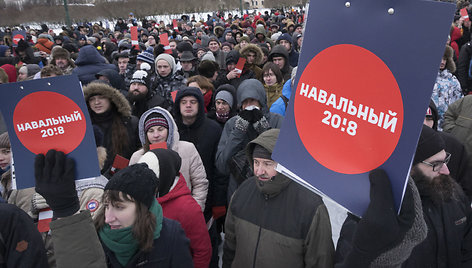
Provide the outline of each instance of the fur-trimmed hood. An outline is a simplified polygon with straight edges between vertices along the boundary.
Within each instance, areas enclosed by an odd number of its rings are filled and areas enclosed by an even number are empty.
[[[241,56],[247,59],[249,52],[254,52],[256,55],[254,64],[259,65],[262,63],[263,57],[263,53],[261,49],[258,45],[253,44],[249,44],[244,47],[245,48],[240,49],[240,52]]]
[[[446,58],[446,67],[444,67],[452,73],[454,73],[456,70],[456,65],[453,59],[453,54],[454,52],[452,47],[448,45],[447,44],[444,53],[443,58]]]
[[[129,117],[131,116],[131,108],[129,103],[127,100],[118,90],[103,82],[94,81],[90,83],[84,87],[84,97],[88,108],[90,111],[89,102],[90,97],[97,95],[101,95],[106,97],[110,100],[112,104],[114,104],[117,110],[122,116]]]

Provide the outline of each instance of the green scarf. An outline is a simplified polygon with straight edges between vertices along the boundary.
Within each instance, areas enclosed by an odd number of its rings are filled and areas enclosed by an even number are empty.
[[[105,224],[99,231],[99,236],[101,240],[115,255],[120,264],[124,267],[138,251],[139,247],[138,241],[133,237],[132,230],[132,226],[124,228],[112,230],[108,224]],[[162,223],[163,217],[162,208],[158,202],[154,200],[149,210],[155,215],[156,219],[156,227],[154,233],[154,239],[159,238],[162,227]]]

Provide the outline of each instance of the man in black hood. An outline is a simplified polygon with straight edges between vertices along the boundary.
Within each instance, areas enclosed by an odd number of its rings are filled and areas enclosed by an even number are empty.
[[[284,80],[284,81],[288,81],[291,77],[291,73],[293,68],[290,66],[289,59],[289,55],[287,49],[282,45],[276,45],[271,51],[268,57],[268,61],[273,62],[279,67],[282,73]]]
[[[226,186],[227,184],[225,176],[219,173],[215,165],[215,158],[222,130],[218,123],[206,117],[204,111],[204,100],[200,89],[193,87],[184,87],[178,91],[173,108],[174,118],[179,130],[180,140],[193,143],[197,149],[204,165],[209,183],[208,191],[204,214],[206,222],[212,218],[216,220],[226,214]],[[218,250],[219,236],[215,226],[209,230],[213,248],[213,255],[211,263],[218,263]]]

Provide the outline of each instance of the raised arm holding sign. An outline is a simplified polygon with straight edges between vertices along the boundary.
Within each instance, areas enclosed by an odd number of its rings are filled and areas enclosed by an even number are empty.
[[[407,179],[409,168],[421,125],[437,73],[437,67],[443,53],[454,9],[454,5],[425,1],[409,1],[403,0],[392,3],[387,1],[366,1],[359,3],[340,1],[316,1],[311,3],[305,31],[306,36],[323,36],[323,38],[304,38],[295,86],[278,142],[274,150],[274,159],[298,177],[307,187],[321,191],[356,215],[363,215],[369,203],[369,171],[380,167],[385,170],[391,180],[396,211],[399,210]],[[424,35],[415,34],[409,25],[418,19],[418,13],[425,17],[420,20],[427,30]],[[415,65],[405,65],[403,58],[415,59]],[[332,27],[337,31],[326,31],[326,22]],[[365,36],[365,29],[369,29],[369,35]],[[417,45],[425,43],[429,46]]]
[[[83,95],[80,83],[76,75],[34,80],[24,82],[4,84],[0,85],[0,106],[7,125],[12,149],[15,159],[16,188],[21,189],[34,186],[34,175],[33,170],[34,158],[36,154],[45,154],[51,149],[61,150],[75,160],[77,167],[76,179],[96,177],[100,175],[96,147],[91,123]]]

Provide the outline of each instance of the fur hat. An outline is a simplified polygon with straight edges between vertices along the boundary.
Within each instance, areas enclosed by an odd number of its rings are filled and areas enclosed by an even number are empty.
[[[72,67],[75,67],[75,65],[73,61],[71,60],[70,53],[69,51],[65,49],[60,46],[55,46],[51,51],[51,64],[56,65],[55,62],[56,59],[61,58],[66,59]]]
[[[131,196],[135,200],[145,205],[150,208],[155,198],[158,189],[159,181],[154,171],[149,168],[147,164],[139,163],[127,167],[117,172],[108,182],[104,189],[105,190],[114,190],[122,192]]]

